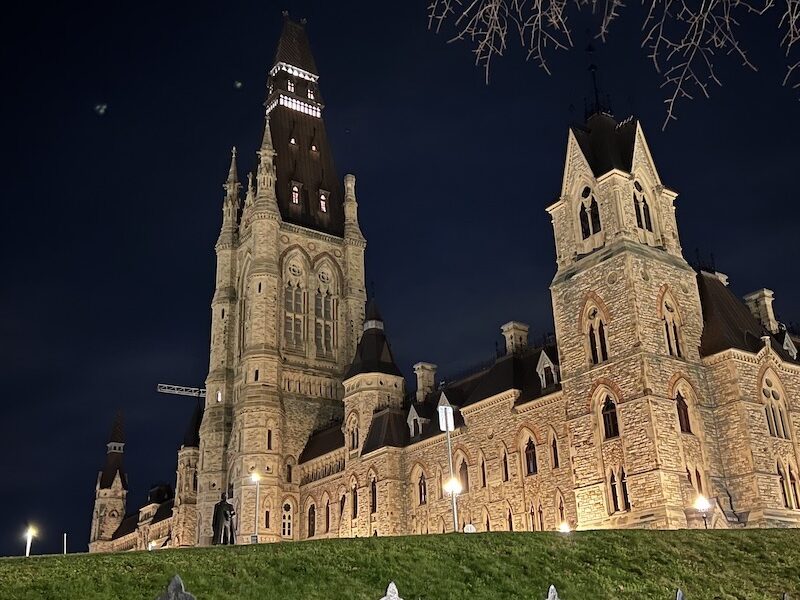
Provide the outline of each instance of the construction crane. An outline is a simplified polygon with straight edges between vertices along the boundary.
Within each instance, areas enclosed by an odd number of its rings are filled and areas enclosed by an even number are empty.
[[[157,391],[160,393],[188,396],[199,398],[206,398],[206,389],[174,385],[170,384],[157,384]]]

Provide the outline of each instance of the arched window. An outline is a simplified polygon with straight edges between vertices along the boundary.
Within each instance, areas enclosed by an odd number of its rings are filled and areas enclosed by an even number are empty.
[[[421,473],[418,482],[418,495],[419,505],[423,505],[427,504],[427,484],[426,479],[424,473]]]
[[[628,489],[627,482],[627,476],[625,471],[623,467],[620,472],[620,488],[624,510],[628,511],[631,507]]]
[[[511,510],[509,510],[507,514],[508,531],[510,531],[510,532],[514,530],[513,525],[513,516]]]
[[[609,395],[606,398],[602,408],[602,415],[605,439],[611,439],[619,437],[619,429],[616,404]]]
[[[469,492],[469,481],[468,466],[466,460],[462,460],[459,469],[459,477],[463,493]]]
[[[316,509],[314,503],[308,507],[307,521],[307,525],[308,537],[314,537],[315,533],[316,525]]]
[[[287,83],[287,90],[290,92],[294,92],[295,90],[295,85],[294,81],[290,80],[288,80]]]
[[[319,204],[321,212],[326,213],[327,211],[327,194],[325,193],[320,193],[319,200]]]
[[[800,509],[800,495],[798,492],[798,485],[796,477],[791,465],[790,464],[788,468],[789,474],[789,481],[790,487],[794,508]]]
[[[481,459],[480,465],[481,473],[481,487],[484,488],[487,486],[487,476],[485,460],[482,456]]]
[[[510,477],[509,470],[509,464],[507,451],[504,448],[502,456],[502,473],[503,481],[505,482],[509,481]]]
[[[315,343],[317,356],[326,357],[332,357],[335,349],[336,339],[335,340],[336,329],[335,325],[336,305],[336,301],[330,290],[324,290],[320,288],[315,292]],[[331,282],[331,276],[328,272],[323,270],[318,276],[325,286]]]
[[[192,490],[195,492],[199,491],[198,490],[198,474],[196,468],[193,472],[192,479]]]
[[[326,500],[325,511],[325,533],[328,533],[330,530],[330,500]]]
[[[537,511],[538,521],[539,525],[539,529],[544,532],[544,516],[543,509],[541,503],[539,503]]]
[[[533,475],[537,474],[538,470],[536,455],[536,448],[534,443],[532,439],[529,439],[526,445],[525,451],[526,471],[526,475]]]
[[[268,428],[267,435],[267,448],[268,450],[272,450],[272,430]]]
[[[535,509],[533,504],[531,504],[529,510],[529,523],[530,531],[537,531],[536,520],[536,514]]]
[[[593,365],[608,360],[608,344],[606,327],[602,316],[599,310],[596,306],[591,306],[587,312],[587,328],[586,333],[588,340],[589,357]]]
[[[765,410],[769,432],[771,436],[787,439],[791,439],[788,423],[785,413],[784,399],[781,385],[774,373],[767,372],[762,381],[762,394],[764,398]]]
[[[590,222],[592,230],[592,234],[595,234],[601,231],[601,223],[600,218],[599,207],[596,199],[592,196],[589,212],[590,212]]]
[[[487,532],[491,531],[489,515],[488,516],[488,512],[486,512],[485,517],[485,531]]]
[[[296,205],[299,204],[300,194],[299,186],[295,184],[293,184],[291,188],[291,199],[292,203]]]
[[[665,341],[669,355],[678,357],[682,357],[682,353],[680,339],[680,319],[674,301],[666,295],[661,306],[663,327],[664,327]]]
[[[287,463],[286,468],[286,474],[287,482],[290,483],[292,482],[292,474],[293,476],[292,469],[292,465]]]
[[[358,491],[357,486],[354,482],[351,492],[352,500],[352,512],[351,510],[352,519],[356,519],[358,515]]]
[[[370,483],[370,513],[374,515],[377,511],[377,504],[378,500],[377,495],[377,480],[373,477]]]
[[[791,508],[789,498],[789,494],[787,490],[787,484],[785,475],[781,465],[778,462],[777,466],[777,470],[779,477],[779,483],[780,485],[783,503],[785,508]]]
[[[599,210],[599,206],[594,195],[589,187],[584,187],[581,194],[579,213],[579,217],[582,239],[587,239],[593,235],[598,233],[602,230]]]
[[[676,395],[676,405],[678,414],[678,418],[681,432],[686,433],[691,433],[691,429],[689,417],[688,406],[683,396],[679,391]]]
[[[619,512],[620,508],[617,487],[617,479],[613,470],[610,475],[609,484],[609,489],[611,498],[612,508],[614,513]]]
[[[270,511],[266,509],[265,513],[265,517],[264,522],[265,523],[264,527],[267,529],[271,528],[270,527]]]
[[[284,291],[284,337],[286,346],[292,349],[302,349],[304,341],[304,322],[305,314],[303,296],[303,291],[299,283],[296,284],[288,283]]]
[[[292,538],[292,506],[288,503],[284,503],[281,518],[281,536],[284,538]]]
[[[340,499],[340,518],[342,518],[344,513],[346,502],[346,495],[344,494],[343,493]]]
[[[551,456],[552,468],[555,469],[559,468],[560,465],[559,460],[558,444],[557,439],[554,434],[551,441]]]
[[[559,523],[564,523],[566,520],[565,509],[563,497],[559,493],[557,503],[557,509],[559,517]]]
[[[349,441],[349,447],[351,451],[356,450],[359,446],[358,417],[352,413],[348,421]]]
[[[633,192],[634,209],[636,213],[636,218],[637,226],[641,229],[645,229],[650,232],[653,232],[653,225],[649,206],[641,184],[637,180],[634,183],[634,194]]]
[[[695,471],[695,478],[697,489],[697,491],[701,494],[703,494],[704,490],[703,489],[703,482],[701,474],[698,468]]]

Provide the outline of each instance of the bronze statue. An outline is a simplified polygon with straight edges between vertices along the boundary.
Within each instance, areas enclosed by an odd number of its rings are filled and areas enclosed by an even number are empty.
[[[227,493],[223,492],[219,503],[214,506],[213,520],[212,524],[213,532],[213,545],[233,545],[235,538],[235,530],[233,522],[233,518],[236,514],[234,508],[227,500]]]

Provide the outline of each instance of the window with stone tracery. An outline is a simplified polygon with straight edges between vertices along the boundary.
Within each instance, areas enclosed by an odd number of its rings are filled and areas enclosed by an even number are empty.
[[[424,473],[421,473],[418,482],[418,501],[419,505],[423,505],[427,504],[427,482]]]
[[[676,395],[676,408],[677,408],[679,424],[681,432],[686,433],[692,433],[688,405],[684,397],[679,390]]]
[[[291,185],[291,200],[293,204],[297,205],[300,201],[300,186],[296,184]],[[291,143],[293,144],[295,143],[294,138],[292,138]]]
[[[596,306],[590,306],[586,314],[586,342],[588,353],[588,357],[592,364],[596,365],[607,360],[609,355],[608,350],[607,328],[602,314]]]
[[[284,503],[281,518],[281,534],[283,538],[292,538],[292,506],[288,503]]]
[[[303,273],[299,265],[293,263],[288,266],[287,280],[284,290],[284,298],[283,302],[284,312],[284,343],[286,348],[299,351],[304,349],[305,337],[305,322],[306,316],[304,292],[301,282]]]
[[[761,391],[763,398],[768,429],[771,436],[786,439],[791,439],[791,432],[784,402],[785,402],[782,387],[774,372],[768,371],[762,379]]]
[[[307,527],[308,537],[314,537],[316,530],[316,509],[314,504],[311,504],[308,509],[307,522]]]
[[[601,413],[604,431],[604,439],[613,439],[619,437],[619,427],[616,402],[609,396],[606,396],[605,400],[602,406]]]
[[[591,189],[587,186],[582,189],[580,201],[579,216],[581,235],[582,239],[585,240],[598,233],[602,230],[599,210],[599,206]]]
[[[533,439],[529,439],[525,448],[525,455],[526,473],[528,476],[537,474],[538,469],[535,444]]]
[[[667,294],[663,301],[661,309],[665,343],[670,356],[682,357],[682,353],[680,337],[681,321],[674,300]]]
[[[333,294],[333,283],[331,274],[326,270],[321,270],[318,274],[318,287],[315,293],[315,343],[317,356],[324,357],[333,357],[335,348],[337,329],[336,324],[337,300]]]

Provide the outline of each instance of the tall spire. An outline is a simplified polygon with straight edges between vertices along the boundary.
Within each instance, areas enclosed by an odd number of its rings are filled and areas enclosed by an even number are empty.
[[[228,177],[222,189],[225,189],[227,198],[238,197],[238,192],[241,188],[238,177],[236,157],[237,153],[236,147],[234,146],[231,151],[231,161],[229,169]]]
[[[121,410],[116,413],[109,437],[109,441],[107,445],[107,454],[105,463],[98,480],[98,486],[102,489],[107,489],[112,487],[118,474],[123,489],[127,489],[127,478],[123,466],[123,455],[125,443],[123,420],[123,414]]]
[[[109,437],[109,441],[107,445],[108,449],[108,452],[122,452],[125,443],[124,428],[124,420],[121,408],[116,414],[112,426]]]
[[[265,120],[264,134],[263,134],[261,146],[257,153],[259,158],[259,163],[257,169],[257,194],[260,198],[266,195],[274,195],[275,191],[275,166],[274,161],[276,154],[273,144],[269,113]]]

